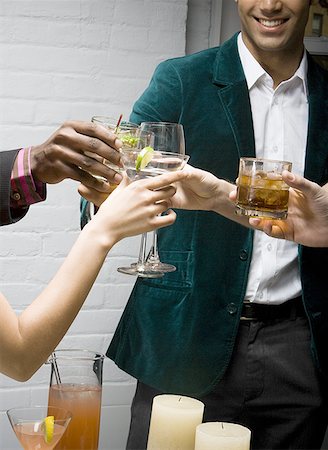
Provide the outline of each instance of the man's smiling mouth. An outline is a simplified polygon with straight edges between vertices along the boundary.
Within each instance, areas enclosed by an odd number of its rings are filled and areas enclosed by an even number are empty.
[[[269,28],[273,28],[281,25],[287,21],[289,19],[277,19],[273,20],[263,19],[257,18],[256,20],[262,25]]]

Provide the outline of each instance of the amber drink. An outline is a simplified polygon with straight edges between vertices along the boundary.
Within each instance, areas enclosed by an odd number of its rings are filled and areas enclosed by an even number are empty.
[[[282,172],[286,170],[290,171],[293,163],[286,161],[250,158],[241,158],[240,162],[237,189],[236,214],[254,217],[273,219],[286,219],[288,212],[289,186],[282,180]]]
[[[55,448],[55,450],[97,450],[98,446],[101,411],[102,379],[102,372],[104,355],[86,350],[62,349],[55,352],[48,361],[51,363],[51,377],[49,391],[49,404],[67,409],[72,413],[72,419],[69,428]]]

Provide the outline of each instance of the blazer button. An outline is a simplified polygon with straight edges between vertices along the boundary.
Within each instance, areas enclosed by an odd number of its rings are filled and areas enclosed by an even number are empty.
[[[233,315],[236,314],[237,310],[237,308],[236,304],[232,303],[229,303],[226,308],[229,313],[229,314]]]
[[[247,251],[243,249],[244,250],[241,250],[239,257],[242,261],[246,261],[248,257],[248,255]]]

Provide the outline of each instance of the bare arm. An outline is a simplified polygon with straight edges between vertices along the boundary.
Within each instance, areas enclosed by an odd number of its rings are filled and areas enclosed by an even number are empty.
[[[172,224],[175,220],[175,214],[172,210],[168,215],[157,216],[167,209],[169,199],[176,191],[170,184],[184,177],[181,171],[154,178],[138,181],[127,186],[126,180],[114,191],[102,205],[97,214],[83,230],[60,269],[44,291],[17,317],[4,296],[0,295],[0,315],[1,319],[0,336],[0,372],[21,381],[28,379],[43,363],[65,334],[85,300],[111,247],[122,238]],[[88,255],[88,262],[86,265],[86,255]]]

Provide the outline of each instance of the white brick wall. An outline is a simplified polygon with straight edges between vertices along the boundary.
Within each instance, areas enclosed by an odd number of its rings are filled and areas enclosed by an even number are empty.
[[[66,119],[88,120],[95,114],[118,116],[121,112],[127,117],[133,102],[145,88],[156,65],[163,59],[184,54],[187,8],[187,0],[0,0],[0,148],[5,150],[42,142]],[[66,181],[59,185],[49,186],[47,202],[34,206],[20,223],[0,229],[0,287],[18,313],[31,302],[56,271],[77,235],[79,227],[79,199],[74,182]],[[70,329],[61,346],[94,349],[98,351],[106,350],[132,286],[134,279],[117,273],[115,268],[136,258],[140,238],[125,241],[114,248],[103,269],[83,309]],[[129,408],[135,384],[133,379],[118,369],[111,361],[106,361],[104,372],[103,410],[100,449],[123,450],[129,422]],[[4,412],[11,406],[46,402],[49,368],[45,366],[28,383],[18,383],[0,375],[0,449],[5,450],[19,448]]]

